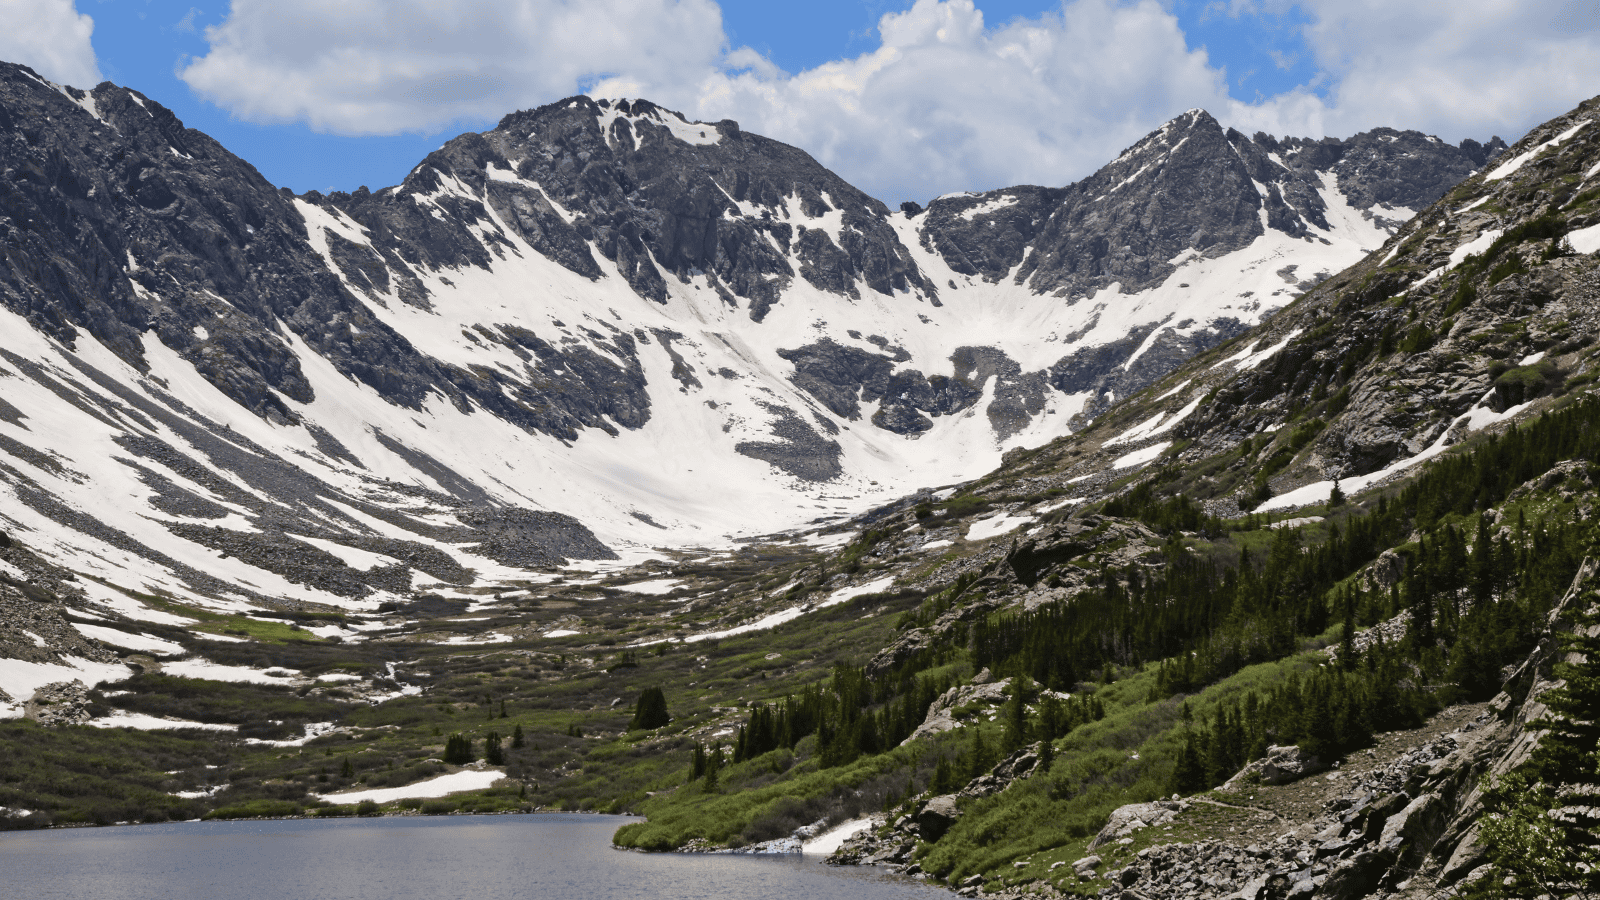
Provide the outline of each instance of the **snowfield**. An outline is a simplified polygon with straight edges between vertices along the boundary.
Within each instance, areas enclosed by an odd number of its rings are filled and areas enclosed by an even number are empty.
[[[480,770],[464,770],[400,787],[362,790],[320,795],[320,799],[339,804],[351,804],[369,800],[381,804],[403,799],[421,798],[426,799],[443,797],[453,793],[486,789],[504,777],[503,771],[488,768]]]

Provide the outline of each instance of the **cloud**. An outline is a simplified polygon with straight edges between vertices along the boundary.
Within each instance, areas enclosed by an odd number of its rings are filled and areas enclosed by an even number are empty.
[[[432,132],[456,121],[491,120],[518,108],[542,104],[577,92],[582,85],[624,70],[654,81],[668,81],[674,71],[702,72],[717,64],[723,45],[720,8],[711,0],[522,0],[462,3],[443,0],[235,0],[226,21],[205,31],[210,51],[181,68],[180,77],[204,97],[245,118],[258,121],[303,121],[316,130],[347,134],[389,134],[404,131]]]
[[[1104,163],[1163,121],[1190,107],[1225,102],[1226,85],[1203,51],[1190,51],[1175,19],[1153,0],[1129,4],[1100,0],[1077,0],[1052,13],[991,28],[970,0],[920,0],[907,11],[885,15],[880,22],[881,47],[854,59],[837,61],[792,76],[756,63],[743,71],[710,71],[696,84],[651,83],[634,76],[597,84],[594,94],[646,93],[705,118],[733,117],[747,128],[800,146],[866,189],[889,200],[1019,183],[1063,184]]]
[[[1303,34],[1329,87],[1322,97],[1301,89],[1251,105],[1236,103],[1217,115],[1279,134],[1344,135],[1381,125],[1420,129],[1454,142],[1466,137],[1485,139],[1495,131],[1512,140],[1540,122],[1566,111],[1600,89],[1600,12],[1594,3],[1569,0],[1456,0],[1448,4],[1370,0],[1276,0],[1261,7],[1276,12],[1295,4],[1313,17]]]
[[[77,13],[72,0],[9,0],[5,4],[5,28],[0,29],[0,59],[27,65],[51,81],[89,89],[103,81],[90,40],[94,25],[92,17]]]
[[[1600,70],[1595,4],[1544,0],[1458,0],[1444,7],[1432,0],[1237,0],[1207,8],[1249,30],[1293,16],[1317,72],[1300,88],[1250,101],[1230,98],[1224,63],[1191,44],[1179,18],[1164,0],[1067,0],[1043,15],[990,26],[971,0],[922,0],[879,19],[876,49],[797,73],[786,73],[752,49],[729,46],[715,0],[528,0],[456,4],[437,0],[235,0],[226,21],[205,31],[211,49],[180,72],[195,90],[238,115],[258,121],[302,121],[319,130],[356,134],[437,131],[453,124],[493,122],[499,115],[580,92],[647,98],[702,119],[737,118],[746,129],[800,146],[869,192],[890,201],[1021,183],[1060,185],[1084,176],[1160,124],[1191,107],[1205,107],[1227,124],[1280,135],[1343,136],[1378,125],[1418,128],[1451,140],[1499,133],[1510,139],[1589,95],[1588,74]]]

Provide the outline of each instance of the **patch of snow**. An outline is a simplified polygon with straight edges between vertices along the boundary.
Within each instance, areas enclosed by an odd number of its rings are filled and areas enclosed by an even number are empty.
[[[557,629],[544,633],[544,637],[549,638],[555,638],[578,635],[579,631],[568,629]]]
[[[311,740],[326,734],[336,731],[338,727],[332,722],[306,723],[302,737],[296,739],[282,740],[271,740],[248,738],[244,742],[252,745],[286,747],[303,746]],[[378,700],[391,699],[399,694],[382,697],[372,698]]]
[[[858,596],[881,592],[889,588],[894,580],[894,576],[888,576],[860,585],[840,589],[833,592],[826,598],[817,604],[818,608],[831,606],[843,603]]]
[[[83,579],[80,583],[90,601],[130,619],[164,625],[187,626],[195,624],[196,620],[158,610],[154,610],[122,592],[91,580]]]
[[[988,215],[998,211],[1016,205],[1020,199],[1014,195],[1003,195],[984,202],[962,212],[959,217],[969,222],[979,215]]]
[[[1148,463],[1159,457],[1173,443],[1170,441],[1164,441],[1139,450],[1134,451],[1116,459],[1112,465],[1112,469],[1124,469]]]
[[[1489,229],[1480,234],[1477,238],[1459,247],[1451,253],[1445,271],[1452,270],[1465,261],[1468,256],[1483,253],[1504,233],[1503,229]]]
[[[367,800],[383,803],[404,799],[426,799],[443,797],[453,793],[486,789],[504,777],[503,770],[487,769],[479,770],[465,770],[440,776],[413,784],[399,787],[361,790],[319,795],[319,799],[334,803],[345,804],[357,803]]]
[[[1166,432],[1185,419],[1195,411],[1203,400],[1203,395],[1197,395],[1187,404],[1169,418],[1165,412],[1159,413],[1151,419],[1105,442],[1104,446],[1109,446],[1140,441]]]
[[[801,846],[802,853],[827,856],[833,853],[848,839],[873,825],[873,820],[868,817],[845,822],[809,840],[803,842]]]
[[[129,633],[106,627],[76,622],[71,622],[74,628],[87,637],[105,643],[129,649],[147,652],[158,655],[181,655],[186,651],[181,645],[148,635]]]
[[[133,675],[132,670],[125,665],[100,663],[66,655],[61,663],[37,663],[0,657],[0,690],[4,690],[14,701],[23,702],[31,698],[36,691],[44,685],[59,682],[81,681],[87,686],[92,687],[101,683],[125,680]]]
[[[339,558],[350,568],[362,571],[369,571],[375,568],[399,564],[399,560],[389,556],[359,549],[328,540],[310,537],[285,531],[285,536],[311,545]]]
[[[1526,356],[1519,362],[1519,366],[1526,366],[1533,365],[1543,360],[1546,354],[1545,351],[1539,351]]]
[[[1158,401],[1172,396],[1178,393],[1188,386],[1192,381],[1192,379],[1186,379],[1168,391],[1156,398]]]
[[[1529,407],[1532,401],[1514,406],[1498,414],[1484,405],[1479,405],[1460,417],[1440,434],[1433,444],[1413,456],[1399,460],[1380,470],[1364,475],[1343,477],[1337,481],[1344,493],[1351,495],[1440,454],[1447,448],[1445,443],[1456,424],[1464,421],[1468,432],[1479,430],[1485,426],[1510,419]],[[1257,507],[1256,511],[1263,512],[1326,502],[1331,492],[1334,481],[1320,481],[1297,488],[1274,497]]]
[[[1068,506],[1077,504],[1083,502],[1083,498],[1066,498],[1035,508],[1032,512],[1038,515],[1046,514]]]
[[[765,616],[750,623],[725,630],[688,636],[683,641],[692,643],[725,638],[762,630],[767,630],[798,618],[806,611],[804,607],[792,607]]]
[[[1576,134],[1594,120],[1585,119],[1562,133],[1499,165],[1485,177],[1485,181],[1494,181],[1503,179],[1511,175],[1548,148],[1559,145]]]
[[[843,532],[834,534],[826,535],[815,533],[805,536],[801,542],[810,546],[824,548],[832,548],[846,546],[854,537],[854,532]]]
[[[163,718],[145,714],[116,710],[106,716],[91,720],[86,724],[100,728],[130,728],[142,730],[196,729],[214,731],[236,731],[239,726],[228,724],[204,723],[178,719]]]
[[[491,633],[477,636],[463,635],[454,636],[441,642],[445,645],[480,645],[511,642],[515,639],[509,635],[498,633]]]
[[[1259,341],[1254,348],[1247,347],[1233,356],[1223,360],[1211,368],[1215,369],[1230,364],[1235,364],[1236,371],[1242,372],[1253,369],[1285,348],[1303,330],[1298,328],[1293,330],[1278,343],[1262,349]]]
[[[931,541],[923,545],[921,549],[926,550],[931,550],[954,546],[953,541],[946,539]]]
[[[1600,223],[1570,232],[1566,236],[1569,243],[1576,252],[1583,254],[1590,254],[1600,250]]]
[[[1034,515],[1011,516],[1005,512],[976,521],[969,527],[965,538],[970,541],[984,540],[1007,533],[1037,520]]]
[[[223,665],[199,658],[192,658],[163,664],[163,673],[188,678],[227,682],[286,685],[296,683],[297,671],[278,668],[264,670],[241,666]]]
[[[620,585],[612,585],[614,589],[622,591],[650,595],[664,595],[682,586],[682,582],[677,579],[654,579],[656,580],[643,581]]]

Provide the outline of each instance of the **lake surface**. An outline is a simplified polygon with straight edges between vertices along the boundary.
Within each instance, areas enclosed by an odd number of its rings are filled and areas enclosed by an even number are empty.
[[[471,816],[191,823],[0,833],[0,883],[9,897],[138,900],[443,900],[520,897],[601,900],[909,900],[953,897],[948,891],[887,875],[871,867],[829,867],[813,856],[766,857],[690,854],[644,854],[612,850],[609,837],[630,818],[611,816],[535,814],[510,816]]]

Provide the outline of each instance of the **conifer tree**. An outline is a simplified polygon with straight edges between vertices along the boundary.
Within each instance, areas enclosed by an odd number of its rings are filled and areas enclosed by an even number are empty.
[[[662,727],[671,721],[664,694],[661,688],[653,686],[645,689],[636,702],[634,715],[628,727],[629,730],[644,730]]]
[[[1549,712],[1527,727],[1548,730],[1527,762],[1493,784],[1485,795],[1484,839],[1512,894],[1564,896],[1600,894],[1600,785],[1600,682],[1600,615],[1592,610],[1580,616],[1576,632],[1564,636],[1563,651],[1578,662],[1558,664],[1556,673],[1566,684],[1542,696]]]
[[[1004,726],[1001,753],[1005,756],[1015,752],[1027,742],[1027,729],[1025,699],[1028,689],[1023,677],[1019,676],[1012,681],[1004,710]]]
[[[472,739],[460,733],[454,733],[447,740],[444,753],[442,758],[445,763],[456,765],[462,765],[472,762],[475,758],[472,748]]]

